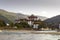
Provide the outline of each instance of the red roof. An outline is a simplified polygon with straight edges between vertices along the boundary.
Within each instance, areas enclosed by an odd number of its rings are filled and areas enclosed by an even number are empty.
[[[37,18],[37,16],[32,15],[27,18]]]

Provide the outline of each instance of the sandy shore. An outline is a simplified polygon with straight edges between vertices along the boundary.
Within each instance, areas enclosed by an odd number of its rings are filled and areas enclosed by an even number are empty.
[[[60,32],[31,32],[31,33],[35,34],[33,33],[38,34],[56,34],[60,35]]]
[[[38,31],[26,30],[0,30],[0,32],[10,32],[21,33],[28,33],[32,34],[30,33],[35,34],[56,34],[60,35],[60,32],[54,31]]]

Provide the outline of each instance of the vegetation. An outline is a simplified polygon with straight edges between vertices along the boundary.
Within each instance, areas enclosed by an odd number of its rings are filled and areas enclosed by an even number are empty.
[[[21,29],[22,28],[29,28],[29,26],[27,22],[23,22],[23,21],[19,23],[17,23],[14,25],[18,27],[17,28]]]
[[[10,22],[9,25],[10,27],[14,27],[14,23],[12,22]]]
[[[45,22],[40,20],[37,22],[39,22],[39,26],[37,27],[42,28],[46,28],[47,27]]]
[[[15,20],[18,17],[21,15],[21,18],[25,17],[26,15],[25,16],[23,14],[20,14],[20,15],[18,14],[18,16],[17,16],[17,14],[15,14],[11,12],[8,12],[4,10],[0,10],[0,18],[2,18],[3,20],[0,20],[0,27],[2,27],[2,26],[5,27],[6,25],[5,21],[8,21],[9,22],[9,27],[11,27],[11,28],[15,26],[17,26],[17,28],[21,29],[21,28],[30,28],[29,24],[26,22],[23,21],[19,23],[16,23],[14,24]],[[39,28],[46,28],[47,27],[51,28],[51,29],[56,29],[56,28],[59,29],[58,27],[54,25],[55,24],[57,25],[57,24],[60,24],[59,21],[56,21],[56,20],[59,20],[60,16],[57,16],[57,18],[56,17],[49,19],[45,21],[48,21],[48,24],[46,25],[46,23],[44,21],[38,20],[39,23]],[[3,20],[5,20],[3,21]],[[53,19],[53,20],[52,19]],[[51,20],[52,20],[52,21]],[[51,22],[50,22],[51,21]]]
[[[5,26],[6,26],[5,22],[2,20],[0,20],[0,27]]]

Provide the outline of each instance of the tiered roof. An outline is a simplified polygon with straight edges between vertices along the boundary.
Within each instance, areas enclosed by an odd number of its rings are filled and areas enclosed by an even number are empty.
[[[37,16],[34,16],[32,13],[32,15],[27,18],[37,18]]]

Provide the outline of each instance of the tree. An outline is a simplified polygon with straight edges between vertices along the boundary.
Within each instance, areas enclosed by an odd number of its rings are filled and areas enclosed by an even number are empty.
[[[14,27],[14,23],[12,22],[10,22],[9,25],[10,27]]]
[[[46,28],[47,27],[45,22],[41,21],[40,22],[38,27],[41,28]]]
[[[15,23],[15,27],[16,25],[18,29],[19,29],[23,28],[21,24],[19,23]]]
[[[29,26],[27,22],[20,22],[20,23],[24,28],[28,28]]]
[[[0,20],[0,26],[6,26],[5,22],[2,20]]]
[[[14,25],[18,27],[16,28],[29,28],[29,26],[27,22],[21,21],[23,22],[17,23]]]

